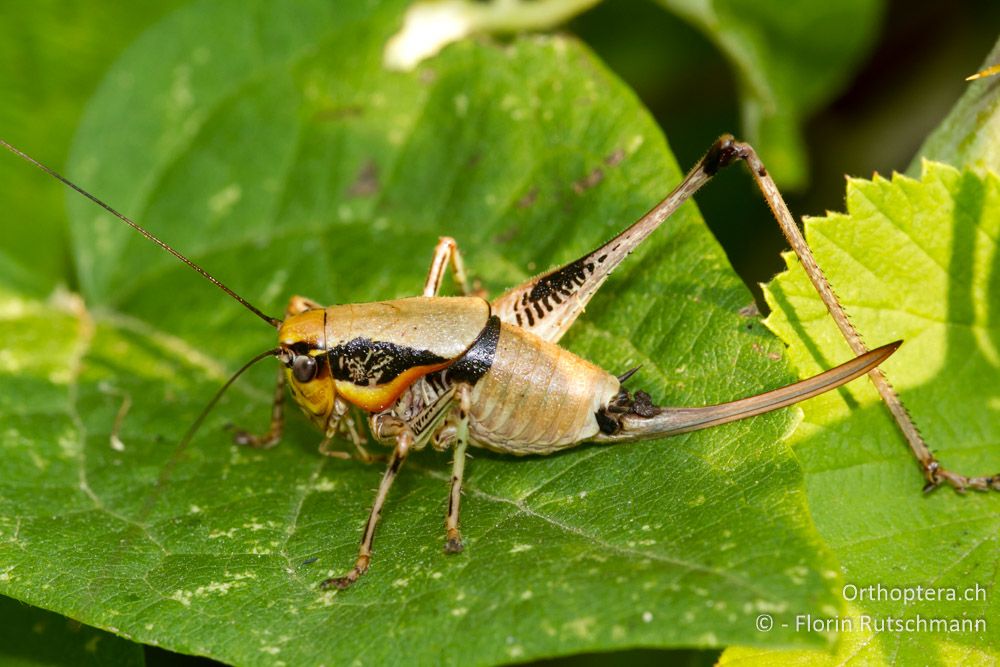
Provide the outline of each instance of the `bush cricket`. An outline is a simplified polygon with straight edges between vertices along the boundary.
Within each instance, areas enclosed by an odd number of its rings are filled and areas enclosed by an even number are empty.
[[[445,552],[458,553],[464,549],[458,523],[466,450],[471,445],[511,455],[548,454],[588,442],[618,444],[693,431],[776,410],[833,389],[868,372],[888,386],[876,367],[898,349],[899,341],[868,351],[852,328],[811,255],[777,189],[752,148],[727,135],[720,138],[668,196],[634,224],[586,256],[535,277],[490,301],[472,292],[456,242],[444,236],[437,245],[421,296],[389,301],[325,307],[300,295],[291,297],[283,319],[268,316],[181,253],[82,188],[0,139],[3,146],[87,197],[206,278],[278,331],[278,345],[247,362],[216,394],[182,440],[185,444],[228,386],[250,366],[269,356],[279,362],[269,430],[260,435],[238,430],[234,441],[252,448],[270,448],[282,438],[286,386],[303,412],[325,434],[319,449],[325,455],[348,458],[349,454],[330,448],[332,440],[341,435],[352,443],[360,460],[372,462],[359,421],[366,419],[373,439],[392,448],[366,524],[355,563],[346,575],[323,580],[321,587],[348,588],[369,568],[376,526],[393,481],[410,452],[428,446],[454,452],[446,516]],[[614,269],[721,168],[744,160],[828,307],[858,356],[813,378],[720,405],[680,408],[655,406],[646,393],[622,388],[635,369],[618,377],[557,345]],[[951,478],[930,458],[922,461],[929,485]],[[464,296],[437,296],[449,267]],[[953,476],[964,484],[980,487],[977,481]]]

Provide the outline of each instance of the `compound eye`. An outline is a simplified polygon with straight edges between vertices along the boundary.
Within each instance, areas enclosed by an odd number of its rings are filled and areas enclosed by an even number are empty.
[[[307,355],[300,355],[295,357],[292,364],[293,375],[297,381],[304,383],[311,381],[316,376],[318,367],[315,357]]]

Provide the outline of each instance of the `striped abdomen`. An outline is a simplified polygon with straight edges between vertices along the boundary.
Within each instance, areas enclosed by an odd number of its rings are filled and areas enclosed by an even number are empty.
[[[547,342],[515,326],[503,323],[492,367],[475,385],[472,394],[469,426],[473,444],[497,451],[518,455],[551,453],[594,437],[599,431],[595,413],[619,391],[619,381],[615,376],[552,343]]]

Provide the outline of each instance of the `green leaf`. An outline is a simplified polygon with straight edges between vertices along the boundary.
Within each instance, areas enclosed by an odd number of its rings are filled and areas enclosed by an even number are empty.
[[[53,613],[30,607],[9,598],[0,598],[0,659],[6,667],[43,667],[100,665],[137,666],[144,665],[143,648],[137,645],[117,638],[105,632],[91,628]]]
[[[842,564],[842,596],[850,603],[847,618],[853,629],[840,625],[838,653],[802,652],[790,654],[731,649],[725,653],[723,663],[761,663],[841,664],[853,659],[865,664],[987,664],[1000,658],[995,629],[1000,623],[996,584],[1000,498],[996,493],[959,495],[946,488],[922,495],[922,478],[908,447],[870,385],[852,385],[851,389],[806,403],[804,423],[790,439],[805,470],[810,507],[819,530]],[[807,221],[808,241],[858,329],[872,346],[901,337],[906,343],[883,367],[932,449],[945,466],[968,475],[989,475],[998,469],[1000,382],[1000,313],[996,310],[1000,299],[1000,178],[927,162],[920,181],[897,175],[891,180],[849,181],[846,213]],[[789,271],[770,284],[766,293],[774,312],[766,323],[790,344],[792,361],[806,374],[850,353],[797,264],[790,263]],[[960,599],[900,601],[892,595],[917,595],[917,587],[952,590]],[[961,625],[949,632],[915,624],[918,619],[957,619]],[[775,621],[794,624],[808,613],[791,607]],[[874,624],[889,617],[911,625],[878,629]],[[886,591],[864,599],[855,590],[878,586]],[[833,615],[812,618],[823,623]]]
[[[926,159],[949,163],[955,166],[971,165],[1000,172],[1000,93],[1000,76],[992,76],[970,83],[965,93],[942,123],[927,139],[908,169],[910,175],[919,174],[922,168],[922,160]],[[1000,42],[999,40],[983,63],[983,69],[1000,62]]]
[[[31,147],[36,156],[60,170],[66,157],[65,151],[84,105],[98,79],[134,33],[177,4],[177,0],[135,3],[5,3],[0,10],[0,60],[5,66],[0,71],[0,125],[4,139],[18,146]],[[55,284],[71,280],[62,186],[54,181],[41,179],[14,160],[0,161],[0,175],[4,196],[4,236],[0,251],[0,280],[36,295],[46,294]]]
[[[755,145],[772,175],[786,188],[802,188],[808,180],[808,167],[802,126],[809,116],[842,89],[875,40],[883,8],[880,0],[850,0],[846,2],[805,2],[721,0],[706,3],[699,0],[659,0],[660,4],[686,19],[705,34],[731,62],[739,88],[744,139]]]
[[[752,625],[760,612],[804,608],[818,614],[836,603],[827,574],[835,568],[807,516],[800,468],[781,439],[796,421],[789,411],[670,440],[618,447],[583,447],[560,456],[515,459],[478,452],[468,467],[463,517],[466,552],[449,558],[442,550],[449,455],[425,451],[408,461],[385,509],[371,571],[347,592],[319,591],[317,582],[350,566],[381,469],[319,456],[319,435],[292,414],[283,444],[268,452],[232,446],[226,422],[260,428],[267,418],[273,367],[256,368],[230,392],[185,452],[175,444],[225,376],[251,355],[274,345],[272,331],[181,264],[84,200],[71,199],[73,250],[83,294],[42,303],[5,288],[0,306],[3,448],[0,476],[2,592],[139,641],[243,664],[386,661],[489,663],[631,646],[716,646],[735,642],[823,645],[823,636],[781,630],[764,637]],[[494,293],[549,265],[573,259],[603,241],[658,201],[681,177],[658,129],[629,92],[578,43],[562,37],[456,45],[410,74],[382,70],[381,48],[400,23],[399,2],[366,9],[318,0],[307,4],[199,2],[161,23],[128,51],[101,86],[77,135],[69,175],[175,245],[271,314],[295,291],[332,304],[417,294],[438,234],[456,236],[472,274]],[[746,395],[791,381],[776,340],[740,310],[752,301],[691,205],[686,207],[615,275],[565,342],[570,349],[618,373],[642,363],[634,383],[665,404],[704,404]],[[225,25],[227,30],[206,36],[205,25]]]

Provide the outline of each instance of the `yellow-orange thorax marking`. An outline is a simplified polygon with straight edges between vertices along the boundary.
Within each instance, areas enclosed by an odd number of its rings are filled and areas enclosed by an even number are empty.
[[[334,380],[334,385],[337,393],[348,402],[368,412],[380,412],[390,407],[409,386],[422,377],[428,374],[445,368],[451,364],[454,360],[448,360],[444,363],[412,367],[387,383],[367,386],[361,386],[345,380]]]

